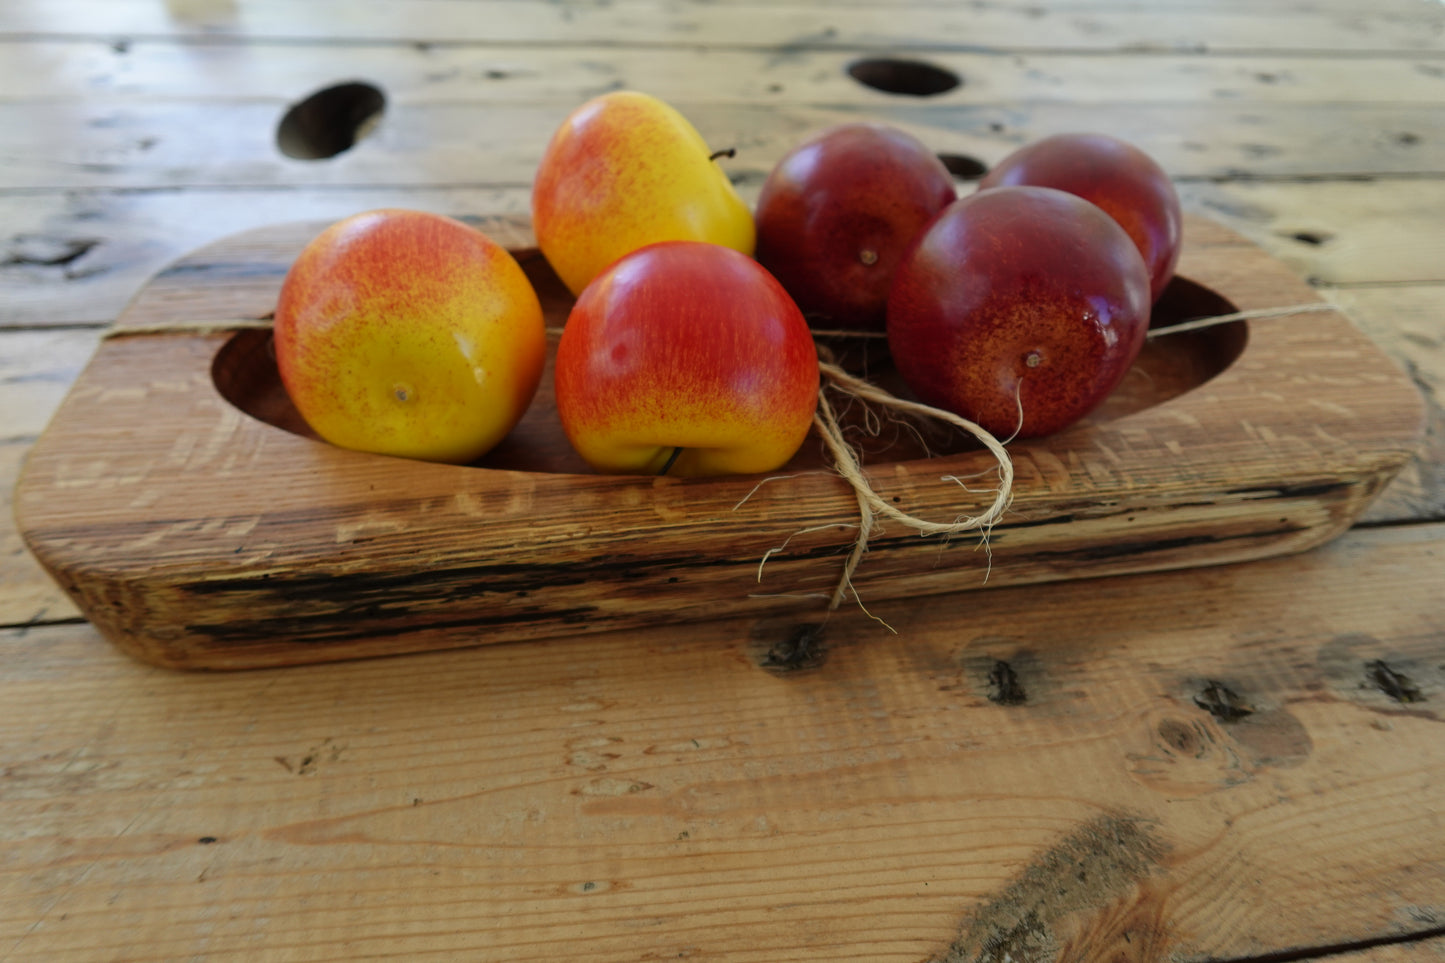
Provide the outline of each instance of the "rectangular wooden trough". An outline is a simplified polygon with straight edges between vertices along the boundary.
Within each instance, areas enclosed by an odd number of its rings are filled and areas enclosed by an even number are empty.
[[[279,385],[267,331],[227,329],[226,319],[266,318],[291,259],[324,224],[293,224],[242,234],[189,255],[154,278],[119,319],[30,454],[15,495],[16,518],[29,547],[107,639],[142,660],[172,667],[235,668],[307,663],[736,616],[820,620],[857,533],[858,502],[812,438],[779,476],[696,479],[615,477],[592,474],[570,452],[557,422],[548,373],[531,411],[510,438],[477,466],[448,466],[342,451],[310,437]],[[1089,421],[1056,436],[1009,445],[1016,475],[1012,508],[987,539],[923,537],[892,522],[876,528],[852,583],[861,601],[1248,560],[1311,548],[1344,531],[1408,459],[1423,429],[1423,404],[1406,376],[1342,315],[1313,311],[1153,338],[1120,389]],[[910,514],[943,522],[984,509],[997,478],[993,456],[969,441],[922,427],[930,456],[912,431],[885,421],[877,437],[857,436],[869,478],[879,493]],[[1194,316],[1320,303],[1312,289],[1254,245],[1208,220],[1191,216],[1176,282],[1156,309],[1155,326]],[[516,252],[539,287],[550,325],[562,326],[571,300],[539,256],[524,220],[482,217],[474,223]],[[886,350],[875,345],[848,355],[887,383]]]

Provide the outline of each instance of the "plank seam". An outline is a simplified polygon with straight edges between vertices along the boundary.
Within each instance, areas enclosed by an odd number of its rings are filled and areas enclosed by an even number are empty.
[[[1445,926],[1439,926],[1411,933],[1377,937],[1316,947],[1304,947],[1245,957],[1222,958],[1215,963],[1294,963],[1298,961],[1320,959],[1361,952],[1382,947],[1420,943],[1435,939],[1445,938]]]
[[[620,41],[603,38],[571,40],[548,40],[540,37],[521,40],[452,39],[423,37],[397,38],[294,36],[277,35],[187,36],[153,33],[74,34],[49,32],[0,32],[0,43],[44,42],[85,44],[148,43],[182,46],[270,46],[467,48],[490,49],[540,48],[560,50],[694,50],[696,41]],[[887,43],[889,49],[909,53],[947,53],[998,56],[1061,56],[1138,57],[1219,56],[1288,59],[1331,57],[1336,58],[1398,60],[1402,54],[1421,59],[1445,59],[1445,49],[1422,49],[1403,51],[1397,48],[1278,48],[1238,46],[1210,47],[1204,44],[1142,44],[1111,47],[1068,47],[996,46],[915,41]],[[881,45],[860,41],[813,42],[799,41],[778,44],[708,43],[709,51],[734,52],[877,52]]]

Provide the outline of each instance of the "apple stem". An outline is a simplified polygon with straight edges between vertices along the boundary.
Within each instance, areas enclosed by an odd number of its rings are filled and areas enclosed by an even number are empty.
[[[709,158],[710,161],[715,161],[720,157],[734,158],[736,155],[736,148],[728,148],[716,151],[711,154]]]
[[[673,466],[684,449],[682,446],[676,446],[671,453],[659,472],[659,476],[665,476]]]

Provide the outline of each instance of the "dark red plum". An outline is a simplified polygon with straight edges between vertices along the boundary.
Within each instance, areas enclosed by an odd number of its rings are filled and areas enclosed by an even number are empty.
[[[956,201],[933,221],[898,268],[887,309],[887,337],[898,373],[923,402],[971,419],[999,437],[1034,437],[1058,432],[1089,413],[1117,386],[1144,343],[1151,307],[1148,270],[1128,234],[1102,210],[1077,196],[1051,188],[1011,187],[983,191]]]
[[[914,136],[893,127],[871,123],[851,123],[830,128],[796,146],[777,163],[761,190],[756,212],[757,240],[756,259],[782,283],[814,325],[851,329],[882,330],[888,294],[895,269],[909,245],[932,218],[957,197],[953,181],[942,161]]]
[[[1180,200],[1169,176],[1149,155],[1127,142],[1102,134],[1070,133],[1044,138],[1025,146],[1001,160],[978,184],[979,190],[1005,186],[1039,186],[1060,189],[1094,203],[1116,220],[1136,243],[1150,273],[1151,297],[1155,301],[1173,276],[1182,244],[1182,220]]]

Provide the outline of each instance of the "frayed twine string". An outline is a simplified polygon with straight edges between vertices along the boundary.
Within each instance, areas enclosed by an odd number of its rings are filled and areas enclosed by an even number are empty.
[[[828,601],[828,611],[836,610],[850,593],[869,616],[851,582],[866,550],[874,526],[879,516],[898,522],[922,535],[949,536],[971,531],[981,531],[985,544],[992,526],[1002,517],[1011,502],[1014,473],[1012,461],[1002,443],[980,425],[950,412],[897,397],[834,364],[826,349],[820,349],[820,372],[823,378],[813,422],[834,462],[834,468],[853,488],[859,511],[857,535],[838,581]],[[907,414],[939,420],[964,430],[981,442],[994,456],[998,463],[999,481],[992,504],[979,515],[960,515],[951,522],[930,521],[904,512],[877,493],[863,471],[857,452],[848,444],[829,397],[830,388],[847,397]]]
[[[950,412],[896,397],[832,363],[830,351],[819,345],[820,371],[823,377],[814,424],[833,459],[836,470],[852,486],[859,510],[856,538],[827,606],[829,612],[837,610],[850,593],[863,612],[892,631],[892,627],[867,611],[851,581],[866,551],[870,536],[879,515],[897,521],[925,536],[939,534],[946,536],[972,531],[980,532],[983,545],[987,548],[989,533],[1011,504],[1014,475],[1013,463],[1004,446],[1012,437],[1001,442],[979,425]],[[927,521],[902,511],[878,495],[865,475],[858,454],[848,443],[827,394],[830,387],[847,397],[905,413],[940,420],[967,431],[985,445],[998,462],[999,485],[994,490],[994,500],[987,510],[976,516],[963,515],[948,523]],[[1148,339],[1240,321],[1283,317],[1303,313],[1339,310],[1335,305],[1322,302],[1236,312],[1189,320],[1149,330]],[[886,339],[886,333],[813,329],[814,336],[847,339]],[[765,554],[758,568],[759,582],[766,559],[785,550],[789,540]],[[945,476],[940,480],[951,481],[970,491],[956,476]],[[819,526],[804,531],[814,531],[833,526]]]
[[[1202,329],[1236,321],[1249,320],[1258,320],[1283,317],[1304,313],[1336,311],[1341,310],[1335,305],[1324,302],[1242,311],[1229,314],[1198,318],[1150,329],[1147,334],[1148,339],[1182,332]]]

